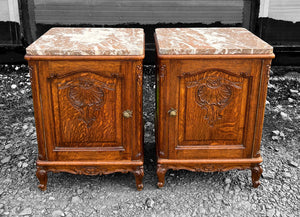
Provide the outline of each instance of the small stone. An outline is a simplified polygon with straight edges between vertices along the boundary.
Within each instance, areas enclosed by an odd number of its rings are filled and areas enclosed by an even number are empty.
[[[78,193],[79,195],[83,193],[83,190],[82,189],[78,189],[77,191],[77,195]]]
[[[297,168],[299,166],[298,163],[297,163],[293,161],[289,161],[288,163],[289,165]]]
[[[216,211],[217,210],[213,207],[209,207],[210,214],[211,213],[215,213]]]
[[[12,145],[11,143],[6,145],[5,144],[5,149],[8,149],[13,146]]]
[[[192,215],[193,217],[197,216],[197,209],[195,209]]]
[[[22,167],[23,163],[24,162],[18,162],[17,166],[20,168]]]
[[[230,186],[228,183],[227,185],[226,185],[224,190],[226,191],[224,192],[229,192]]]
[[[24,168],[28,167],[28,163],[24,162],[22,165],[23,169]]]
[[[293,93],[298,93],[299,91],[298,90],[290,89],[290,92]]]
[[[19,213],[20,216],[31,215],[32,213],[32,209],[29,207],[26,208]]]
[[[74,203],[79,203],[81,201],[80,197],[76,196],[72,197],[72,198],[71,202]]]
[[[236,192],[240,192],[241,190],[239,186],[235,185],[234,188],[235,193]]]
[[[9,156],[4,158],[1,160],[2,165],[3,164],[7,163],[11,160],[11,156]]]
[[[275,172],[271,171],[267,171],[261,175],[264,177],[262,178],[267,179],[274,179],[275,177]]]
[[[113,213],[116,214],[119,212],[116,210],[114,210]]]
[[[200,215],[201,214],[205,214],[206,212],[206,211],[202,206],[199,210]]]
[[[24,124],[22,128],[24,129],[22,130],[27,130],[29,128],[28,124]]]
[[[217,194],[216,192],[215,197],[217,200],[222,200],[223,198],[222,194],[218,193]]]
[[[284,191],[287,191],[291,188],[286,184],[284,184],[282,187]]]
[[[13,84],[11,86],[12,90],[13,89],[17,88],[17,85]]]
[[[251,203],[248,201],[244,201],[242,203],[242,207],[246,210],[247,210],[248,213],[251,209]]]
[[[4,208],[4,204],[0,204],[0,209],[3,209]]]
[[[287,121],[287,120],[291,121],[291,119],[288,115],[288,114],[284,112],[280,112],[280,114],[283,120]]]
[[[290,103],[294,102],[294,99],[290,98],[288,98],[288,100]]]
[[[273,208],[268,210],[267,211],[267,217],[273,217],[275,214],[275,209]]]
[[[291,178],[292,176],[290,173],[286,172],[284,172],[283,175],[285,178]]]
[[[22,160],[28,159],[23,155],[22,155],[17,159]]]
[[[230,184],[231,183],[231,179],[230,178],[226,178],[225,180],[225,184]]]
[[[275,130],[271,132],[274,134],[277,135],[281,134],[280,133],[280,131],[279,130]]]
[[[154,206],[154,202],[151,198],[147,198],[145,202],[145,205],[149,208],[153,208]]]
[[[65,216],[64,212],[60,210],[54,210],[56,211],[52,212],[52,216],[54,217],[58,217]]]
[[[53,197],[49,197],[49,200],[55,200],[55,198]]]

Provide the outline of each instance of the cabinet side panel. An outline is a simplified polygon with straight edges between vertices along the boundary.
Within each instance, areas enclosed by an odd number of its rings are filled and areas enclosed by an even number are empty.
[[[132,102],[135,107],[135,116],[134,114],[135,122],[135,127],[136,141],[132,146],[132,159],[135,160],[143,159],[144,157],[144,136],[143,131],[144,133],[143,118],[143,68],[142,61],[134,61],[136,62],[132,62],[132,70],[134,77],[134,82],[135,86],[134,90],[135,92],[135,97],[136,98],[132,99]]]
[[[260,157],[260,148],[262,135],[263,129],[263,125],[265,109],[265,106],[267,94],[267,90],[268,82],[270,75],[271,59],[262,59],[261,62],[261,79],[260,92],[258,100],[257,112],[256,127],[254,134],[254,140],[251,154],[253,158]]]
[[[33,99],[34,110],[34,114],[36,127],[38,146],[38,159],[41,160],[46,160],[48,159],[47,154],[45,138],[44,131],[44,126],[43,122],[44,122],[42,111],[42,103],[40,95],[39,77],[38,79],[39,71],[39,66],[38,62],[34,61],[29,61],[28,64],[29,64],[29,68],[31,83]]]
[[[157,155],[161,158],[168,158],[169,156],[169,144],[168,137],[169,129],[167,123],[167,118],[168,112],[167,107],[169,96],[168,91],[167,91],[169,87],[168,81],[169,73],[169,61],[167,60],[162,60],[158,59],[157,72],[156,76],[157,82],[157,92],[156,96],[157,98],[156,100],[157,104],[156,125],[157,123],[156,130],[156,136],[157,136],[156,140],[157,142],[156,147]]]

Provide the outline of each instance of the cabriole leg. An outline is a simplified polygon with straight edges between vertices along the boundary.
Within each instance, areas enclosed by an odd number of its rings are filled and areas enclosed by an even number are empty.
[[[256,188],[260,185],[260,181],[259,180],[261,175],[263,171],[262,167],[258,164],[255,164],[257,165],[253,165],[255,166],[251,168],[252,174],[252,183],[254,188]]]
[[[139,166],[133,173],[135,177],[137,190],[140,191],[143,189],[143,182],[142,184],[144,175],[144,170],[143,166]]]
[[[47,187],[47,171],[40,167],[37,167],[36,175],[40,183],[38,186],[42,191],[45,191]]]
[[[166,169],[162,164],[158,164],[157,167],[157,171],[158,181],[157,185],[159,189],[160,188],[164,186],[165,182],[165,175],[167,171],[167,167]]]

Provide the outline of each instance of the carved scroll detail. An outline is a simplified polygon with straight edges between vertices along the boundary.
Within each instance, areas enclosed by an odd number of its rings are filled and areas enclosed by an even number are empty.
[[[116,172],[127,173],[129,172],[128,168],[123,168],[119,167],[115,169],[110,169],[97,166],[80,166],[82,167],[77,166],[75,167],[71,167],[59,169],[49,168],[48,171],[55,172],[55,173],[60,172],[65,172],[73,174],[84,175],[93,175],[91,176],[98,175],[104,175]]]
[[[191,87],[198,86],[195,90],[195,101],[201,108],[206,110],[205,120],[207,119],[209,126],[213,127],[217,120],[222,118],[220,112],[231,102],[233,92],[233,88],[241,89],[241,82],[234,82],[227,79],[215,76],[209,76],[193,82],[189,82],[187,87]]]
[[[271,65],[269,64],[267,64],[266,67],[266,72],[267,80],[269,80],[270,76]]]
[[[167,71],[166,66],[165,64],[161,64],[160,66],[159,64],[159,70],[160,78],[163,79],[164,78]]]
[[[184,166],[186,165],[180,166],[168,166],[169,169],[177,170],[181,170],[182,169],[191,171],[196,172],[222,172],[232,170],[234,169],[241,170],[249,169],[251,167],[248,165],[231,165],[213,164],[201,164],[196,166]]]
[[[104,88],[111,90],[113,90],[112,85],[90,79],[85,77],[86,78],[80,78],[65,82],[58,89],[67,89],[67,96],[69,101],[74,108],[81,113],[79,119],[81,120],[86,124],[88,128],[92,126],[93,122],[96,120],[95,111],[99,110],[103,105],[105,101],[105,95]]]
[[[143,68],[141,64],[137,64],[139,65],[136,65],[136,70],[137,80],[137,84],[140,86],[142,86],[143,76]]]
[[[33,67],[30,65],[28,65],[29,74],[31,82],[33,82],[32,77],[33,79]]]

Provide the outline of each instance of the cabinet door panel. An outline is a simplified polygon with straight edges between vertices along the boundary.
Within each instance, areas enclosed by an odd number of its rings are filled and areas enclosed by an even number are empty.
[[[127,160],[131,158],[131,146],[132,134],[126,129],[131,129],[135,118],[124,118],[122,114],[123,110],[131,110],[135,111],[132,104],[134,101],[135,93],[133,89],[129,88],[132,80],[131,73],[123,73],[127,70],[130,70],[131,64],[117,64],[102,62],[89,62],[89,64],[77,65],[76,61],[71,64],[53,63],[40,63],[40,71],[39,77],[41,88],[42,106],[45,113],[43,122],[44,128],[44,133],[48,134],[46,138],[47,148],[47,155],[49,160]]]
[[[121,127],[121,81],[114,78],[106,78],[97,74],[89,72],[81,72],[73,75],[59,77],[51,81],[52,98],[54,107],[54,116],[56,127],[56,133],[57,147],[100,147],[121,146],[121,138],[122,134]]]
[[[167,119],[169,127],[168,132],[164,130],[164,135],[168,135],[169,154],[169,158],[182,159],[228,158],[244,158],[250,156],[253,144],[253,132],[255,129],[255,122],[257,107],[257,99],[259,87],[260,68],[261,66],[259,62],[249,62],[249,60],[246,68],[243,60],[228,61],[208,60],[190,60],[170,64],[172,71],[167,78],[169,87],[168,94],[169,98],[165,109],[175,108],[179,109],[175,118],[168,115]]]
[[[202,145],[224,145],[228,144],[233,145],[242,145],[245,117],[245,108],[247,96],[248,84],[248,80],[231,74],[223,70],[209,70],[207,71],[190,76],[181,77],[180,82],[180,93],[181,91],[179,102],[180,107],[179,112],[179,146]]]

